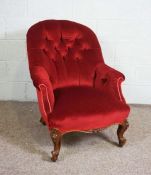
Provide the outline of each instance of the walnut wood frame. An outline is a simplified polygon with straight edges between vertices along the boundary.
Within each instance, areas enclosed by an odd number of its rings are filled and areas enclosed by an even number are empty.
[[[52,154],[51,160],[54,162],[58,159],[59,151],[60,153],[61,141],[62,135],[60,131],[58,129],[54,128],[50,130],[50,135],[54,145],[54,150],[51,152]]]
[[[56,128],[52,128],[50,131],[50,135],[54,145],[54,150],[50,153],[52,153],[52,155],[51,159],[54,163],[58,158],[61,146],[61,141],[63,134]],[[118,139],[119,143],[119,147],[123,147],[126,142],[126,140],[124,136],[125,131],[128,129],[129,125],[129,124],[128,120],[124,120],[123,122],[118,125],[117,134]],[[99,129],[94,129],[86,131],[80,131],[78,132],[82,132],[97,133],[103,130],[104,129],[106,128],[97,128]],[[46,125],[43,119],[41,117],[40,122],[44,125]]]
[[[117,131],[117,134],[119,142],[119,146],[122,147],[123,147],[126,142],[126,140],[123,135],[124,135],[124,132],[128,129],[129,125],[128,121],[126,119],[123,123],[119,124]]]

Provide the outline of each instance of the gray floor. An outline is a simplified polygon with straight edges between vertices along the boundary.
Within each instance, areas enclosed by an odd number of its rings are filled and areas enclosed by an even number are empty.
[[[116,126],[111,127],[98,134],[72,133],[65,135],[63,139],[59,160],[55,163],[50,161],[50,153],[53,148],[53,146],[46,127],[42,126],[39,122],[40,115],[38,110],[37,103],[25,102],[0,102],[0,174],[5,175],[20,175],[24,174],[29,175],[45,175],[49,174],[58,175],[121,175],[151,175],[151,106],[137,105],[131,105],[131,113],[129,119],[130,127],[126,134],[128,141],[124,148],[117,147]]]

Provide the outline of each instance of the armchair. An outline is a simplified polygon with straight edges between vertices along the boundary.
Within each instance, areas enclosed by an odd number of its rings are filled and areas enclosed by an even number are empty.
[[[121,85],[125,78],[123,74],[110,67],[105,64],[100,46],[96,36],[92,30],[85,26],[75,22],[64,20],[46,20],[35,24],[27,31],[27,44],[29,67],[31,78],[36,89],[37,90],[38,102],[41,114],[41,122],[48,127],[54,146],[51,159],[52,161],[56,161],[58,157],[61,145],[61,139],[63,135],[69,132],[98,132],[103,129],[114,124],[118,124],[117,134],[119,142],[119,146],[123,146],[125,144],[126,140],[123,135],[129,125],[127,119],[130,109],[125,100],[122,94]]]

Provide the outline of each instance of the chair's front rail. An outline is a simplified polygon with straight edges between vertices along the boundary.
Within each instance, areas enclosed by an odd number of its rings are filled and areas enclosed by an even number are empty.
[[[58,158],[59,153],[60,151],[61,143],[61,139],[63,135],[67,133],[68,132],[64,133],[61,133],[58,129],[54,128],[53,127],[50,131],[50,135],[54,144],[54,150],[51,152],[52,154],[51,160],[55,162]],[[127,129],[129,126],[129,124],[127,120],[124,120],[123,122],[118,125],[117,133],[119,144],[120,147],[124,146],[125,142],[126,144],[126,139],[124,137],[124,133]],[[73,131],[76,132],[93,133],[98,133],[105,129],[106,128],[96,128],[98,129],[94,129],[85,131],[80,130],[82,131]]]

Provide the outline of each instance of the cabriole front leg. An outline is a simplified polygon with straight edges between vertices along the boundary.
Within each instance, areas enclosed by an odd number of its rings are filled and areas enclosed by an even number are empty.
[[[119,124],[117,131],[117,134],[119,142],[119,146],[122,147],[126,142],[126,140],[123,135],[124,135],[124,133],[127,129],[129,126],[129,124],[127,120],[126,119],[123,123]]]
[[[51,160],[55,162],[58,158],[59,152],[60,152],[61,142],[62,135],[60,131],[54,128],[50,130],[50,135],[52,139],[54,146],[54,150],[51,152],[52,154]]]

